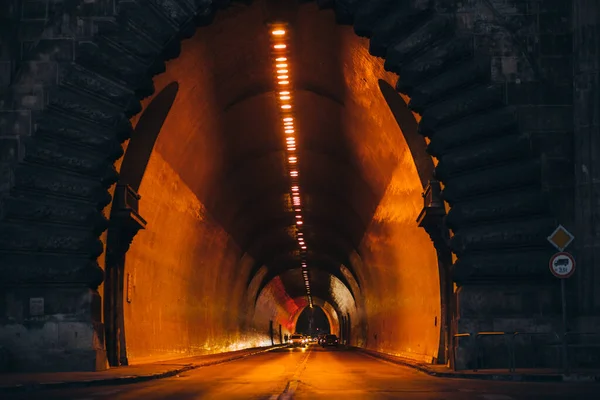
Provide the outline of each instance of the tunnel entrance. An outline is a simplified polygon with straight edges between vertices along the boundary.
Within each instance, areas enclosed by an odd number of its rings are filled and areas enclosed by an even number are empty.
[[[440,332],[440,300],[437,253],[428,236],[415,223],[422,205],[421,194],[434,173],[431,158],[425,154],[426,140],[416,132],[417,121],[404,102],[400,113],[397,98],[391,98],[389,81],[393,78],[378,60],[365,53],[365,42],[313,6],[259,0],[251,6],[235,6],[220,13],[212,25],[199,29],[182,47],[180,55],[168,63],[165,72],[153,78],[158,95],[149,97],[126,150],[116,195],[126,180],[136,181],[134,191],[141,193],[140,211],[149,225],[137,234],[122,268],[107,267],[107,271],[119,271],[117,286],[107,282],[106,289],[121,288],[115,295],[122,301],[106,301],[106,316],[123,318],[107,325],[107,344],[111,365],[168,357],[147,348],[169,347],[174,333],[162,328],[151,339],[143,337],[150,326],[139,323],[159,318],[165,326],[181,324],[186,317],[160,317],[164,307],[149,301],[159,287],[148,279],[173,280],[160,272],[178,268],[169,261],[170,255],[196,253],[185,243],[194,238],[226,235],[210,247],[225,256],[231,248],[238,256],[220,268],[228,269],[244,258],[248,260],[247,285],[256,284],[255,298],[245,307],[254,316],[246,321],[247,327],[258,328],[258,343],[273,344],[277,324],[292,331],[301,315],[298,311],[324,308],[330,330],[345,342],[385,351],[392,336],[404,344],[396,349],[404,355],[445,361],[445,354],[439,352]],[[293,158],[300,174],[297,183],[302,192],[297,205],[294,192],[285,194],[289,179],[285,175],[282,133],[277,126],[276,81],[268,64],[273,57],[292,83],[285,97],[293,96],[295,113],[282,116],[286,130],[292,114],[298,142],[293,144]],[[169,196],[158,196],[165,182],[176,178],[195,199],[187,207],[200,208],[201,219],[185,230],[188,239],[172,242],[170,218],[187,225],[186,212],[177,217]],[[274,57],[269,35],[281,20],[290,36],[286,52]],[[249,80],[229,78],[240,65],[217,50],[224,48],[242,57]],[[205,272],[214,255],[200,242],[194,246],[207,249],[197,256],[198,276]],[[220,341],[221,334],[212,331],[189,333],[208,342]],[[302,231],[290,219],[301,203],[304,210]],[[400,307],[376,309],[390,297],[403,299]],[[131,160],[148,167],[148,179],[140,180],[146,170],[131,172]],[[146,137],[143,157],[136,153],[136,138]],[[208,297],[206,284],[199,283],[199,299]],[[199,59],[212,61],[200,70],[194,67]],[[367,85],[355,83],[367,75],[375,77]],[[253,33],[246,39],[235,33],[242,28]],[[170,169],[175,176],[163,175],[159,183],[157,172]],[[411,354],[401,350],[402,346],[422,349]],[[365,102],[376,98],[377,106],[365,108]],[[151,134],[144,135],[148,121],[153,121]],[[172,243],[163,247],[153,247],[152,242]],[[172,80],[178,81],[176,91],[169,90]],[[262,127],[243,134],[249,125]],[[153,267],[141,264],[153,257]],[[353,65],[353,70],[344,70],[344,62]],[[421,276],[415,277],[411,269],[420,269]],[[108,245],[115,236],[109,228]]]

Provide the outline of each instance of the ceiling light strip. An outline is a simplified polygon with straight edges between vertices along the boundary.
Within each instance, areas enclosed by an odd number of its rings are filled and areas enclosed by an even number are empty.
[[[297,128],[296,128],[294,115],[293,92],[291,85],[292,68],[289,61],[288,32],[285,25],[273,25],[271,29],[271,45],[277,93],[277,98],[283,131],[285,139],[287,168],[291,183],[290,193],[294,213],[297,239],[300,251],[301,266],[302,274],[310,307],[313,307],[306,257],[308,249],[302,229],[304,223],[302,211],[301,190],[299,183],[299,171],[298,167],[299,159],[297,152],[296,141]]]

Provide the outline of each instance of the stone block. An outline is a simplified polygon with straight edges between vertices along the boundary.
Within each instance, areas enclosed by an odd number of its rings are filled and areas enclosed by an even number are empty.
[[[4,288],[4,295],[0,300],[0,342],[8,347],[11,370],[24,372],[43,371],[90,371],[106,369],[106,357],[104,347],[104,328],[100,317],[100,298],[97,292],[84,287],[39,287],[33,286]]]
[[[6,345],[8,355],[10,372],[47,372],[88,371],[95,371],[107,369],[107,364],[105,350],[97,348],[97,342],[90,340],[90,335],[86,336],[79,341],[59,342],[59,331],[65,331],[73,327],[70,325],[63,328],[64,322],[50,322],[35,326],[18,324],[0,324],[0,341]],[[95,330],[94,324],[88,322],[83,324],[88,326],[87,330]]]
[[[91,1],[83,2],[80,6],[78,14],[85,17],[109,17],[115,15],[115,4],[114,0],[97,0]]]
[[[72,61],[74,56],[74,42],[69,39],[43,39],[37,42],[32,42],[26,41],[22,43],[22,50],[21,57],[23,61]]]
[[[29,85],[27,86],[13,86],[13,105],[14,109],[27,110],[42,110],[45,104],[44,95],[44,88],[40,85],[33,86]]]
[[[59,348],[67,348],[71,349],[84,350],[89,348],[91,343],[92,348],[98,350],[103,350],[103,335],[98,334],[95,324],[91,324],[88,322],[66,322],[58,325],[58,334],[57,339]]]
[[[573,87],[571,83],[567,83],[561,84],[557,83],[552,85],[545,82],[506,82],[506,98],[507,104],[514,105],[571,105],[573,101]]]
[[[538,27],[540,34],[548,33],[552,34],[565,33],[569,32],[571,29],[571,14],[570,9],[565,12],[557,12],[553,10],[548,12],[540,12],[538,15]],[[572,3],[568,1],[563,1],[564,5],[569,5]],[[552,5],[556,7],[556,4]]]
[[[12,74],[12,63],[9,61],[0,61],[0,88],[8,86],[11,82]],[[1,104],[0,105],[0,109],[3,108]]]
[[[537,58],[537,64],[539,65],[541,77],[550,82],[558,83],[558,82],[563,84],[572,82],[573,66],[572,58],[568,56],[541,56]]]
[[[572,129],[573,114],[573,110],[571,106],[550,106],[540,105],[538,106],[523,106],[518,108],[519,125],[522,131],[568,131]]]
[[[34,0],[32,1],[28,0],[24,0],[22,4],[22,20],[46,20],[48,13],[48,1],[44,0]]]
[[[468,320],[473,320],[480,324],[490,315],[501,316],[543,315],[560,310],[560,299],[555,288],[550,285],[539,285],[520,283],[507,283],[506,284],[482,285],[471,284],[461,287],[457,294],[457,300],[461,318],[464,317]],[[488,320],[486,327],[479,325],[467,326],[463,328],[481,330],[494,328]]]
[[[19,139],[15,137],[0,137],[0,163],[13,163],[17,161],[19,157]]]
[[[562,56],[571,54],[573,51],[573,39],[572,34],[543,34],[539,36],[539,45],[540,55],[546,56],[557,55]]]
[[[0,136],[29,136],[31,132],[31,115],[29,111],[23,110],[25,111],[20,111],[0,112]]]

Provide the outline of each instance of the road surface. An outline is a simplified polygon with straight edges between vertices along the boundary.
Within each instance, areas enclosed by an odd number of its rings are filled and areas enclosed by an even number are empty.
[[[592,383],[527,383],[435,378],[409,368],[376,359],[359,352],[340,349],[325,349],[315,346],[305,349],[280,349],[232,362],[195,369],[175,377],[128,385],[51,390],[0,396],[3,400],[30,399],[59,400],[100,400],[105,399],[130,400],[134,399],[155,400],[241,399],[282,400],[354,399],[453,400],[521,400],[588,399],[599,398],[600,385]]]

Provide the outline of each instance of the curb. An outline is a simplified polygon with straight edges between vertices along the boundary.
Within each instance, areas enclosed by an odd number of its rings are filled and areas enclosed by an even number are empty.
[[[571,383],[580,382],[600,382],[600,375],[572,374],[568,375],[564,374],[529,374],[509,373],[503,374],[456,372],[442,372],[434,371],[426,365],[415,362],[406,361],[393,356],[360,348],[353,348],[372,357],[415,369],[434,377],[442,378],[469,379],[501,381],[538,382],[567,382]]]
[[[39,383],[30,383],[11,386],[0,386],[0,393],[15,393],[54,389],[77,388],[104,386],[113,386],[131,384],[172,377],[188,371],[203,367],[221,364],[264,353],[283,347],[281,344],[264,349],[245,354],[236,355],[225,359],[197,363],[186,365],[180,368],[150,375],[138,375],[126,376],[115,378],[102,379],[102,378],[83,381],[72,381]]]

